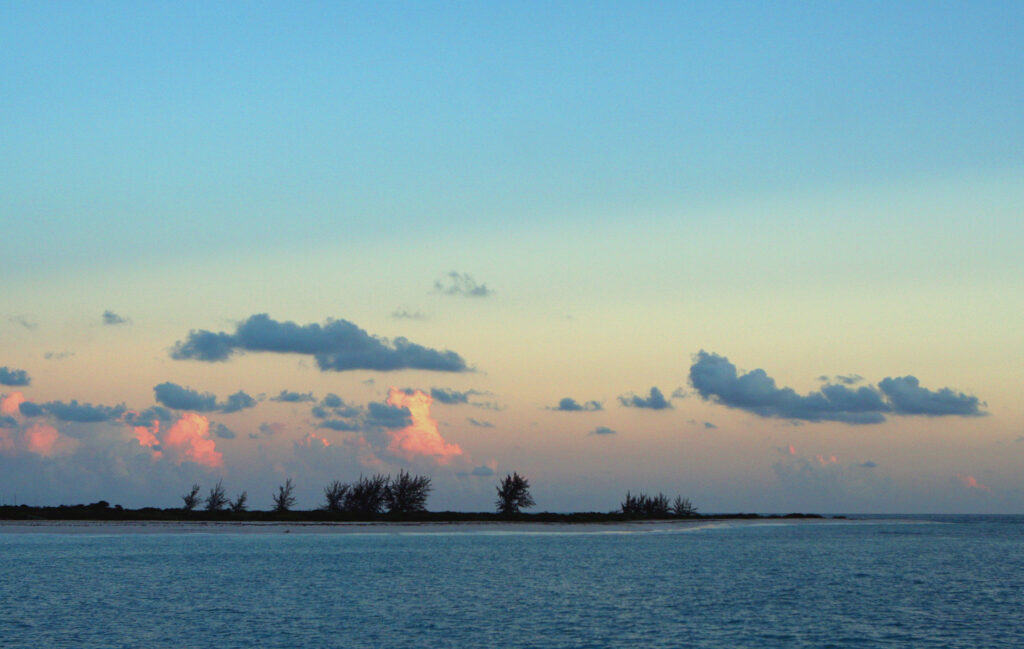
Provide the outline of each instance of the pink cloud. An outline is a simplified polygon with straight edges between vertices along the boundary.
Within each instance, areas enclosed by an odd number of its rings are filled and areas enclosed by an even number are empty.
[[[13,415],[20,414],[19,405],[27,400],[22,393],[17,391],[5,396],[0,402],[0,412],[7,415]]]
[[[439,432],[436,421],[430,417],[430,409],[433,399],[427,394],[417,389],[412,395],[391,387],[387,401],[388,405],[407,408],[411,413],[412,424],[400,430],[389,432],[391,439],[388,449],[393,453],[410,460],[424,456],[431,457],[441,464],[446,464],[454,458],[463,455],[463,451],[458,445],[445,441]]]
[[[77,440],[64,436],[55,427],[40,423],[32,426],[24,432],[24,442],[26,450],[44,457],[50,457],[57,454],[73,450],[78,444]]]
[[[327,439],[314,433],[310,432],[303,438],[296,443],[311,448],[316,447],[328,447],[332,444]]]
[[[224,468],[223,455],[216,448],[215,442],[209,436],[209,420],[200,414],[190,412],[184,414],[167,432],[163,440],[162,446],[174,455],[176,463],[180,464],[184,461],[191,461],[209,468]]]
[[[991,489],[987,486],[979,482],[975,477],[958,473],[956,477],[965,488],[982,491],[991,492]]]

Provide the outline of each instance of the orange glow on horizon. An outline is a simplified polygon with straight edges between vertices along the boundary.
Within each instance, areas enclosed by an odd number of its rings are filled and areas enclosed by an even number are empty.
[[[394,407],[404,407],[410,411],[412,423],[401,430],[389,432],[391,439],[388,449],[395,454],[410,460],[423,456],[433,457],[439,464],[446,464],[454,458],[463,455],[463,451],[459,445],[445,441],[439,432],[436,420],[430,418],[430,409],[433,398],[418,389],[411,395],[392,386],[386,403]]]

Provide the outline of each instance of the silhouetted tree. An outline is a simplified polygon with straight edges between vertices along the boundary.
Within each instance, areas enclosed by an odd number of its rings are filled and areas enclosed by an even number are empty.
[[[346,496],[350,489],[349,485],[338,480],[334,480],[324,488],[324,493],[326,502],[322,509],[334,512],[340,512],[344,510]]]
[[[280,486],[277,494],[273,494],[273,499],[274,511],[281,512],[288,512],[296,503],[296,499],[293,494],[294,486],[291,478],[287,478],[285,484]]]
[[[360,476],[359,480],[350,486],[345,496],[344,507],[345,511],[367,515],[378,514],[383,510],[390,478],[382,474],[376,474],[371,477]]]
[[[535,502],[529,490],[529,481],[516,472],[503,478],[496,488],[498,497],[495,503],[499,514],[518,514],[520,509],[534,506]]]
[[[233,512],[242,512],[246,511],[247,507],[247,493],[248,492],[244,491],[239,494],[235,500],[230,503],[230,507]]]
[[[227,497],[221,479],[214,487],[210,489],[209,493],[205,501],[205,507],[207,511],[216,512],[223,510],[228,505],[229,501]]]
[[[684,517],[696,516],[697,510],[688,498],[684,498],[681,496],[677,496],[674,500],[671,507],[671,513],[677,516]]]
[[[650,496],[642,492],[635,496],[628,491],[626,497],[620,506],[622,513],[628,516],[648,518],[666,518],[674,512],[667,496],[660,492],[655,496]],[[676,501],[680,501],[681,497],[677,497]]]
[[[385,499],[388,511],[394,513],[404,513],[426,511],[426,502],[431,490],[431,479],[426,476],[413,476],[401,469],[398,476],[391,480],[386,490]]]
[[[194,483],[189,492],[181,496],[183,503],[183,509],[186,511],[192,511],[199,503],[200,499],[199,494],[201,490],[201,486],[197,483]]]

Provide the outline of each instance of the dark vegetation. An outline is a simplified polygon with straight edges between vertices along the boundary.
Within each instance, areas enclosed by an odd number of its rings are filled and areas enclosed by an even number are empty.
[[[332,522],[383,521],[406,522],[469,522],[508,521],[550,523],[605,523],[636,520],[794,518],[822,518],[816,514],[759,515],[755,514],[699,514],[689,499],[679,496],[672,500],[661,492],[653,496],[640,492],[635,495],[628,491],[619,509],[611,512],[542,513],[528,514],[520,510],[535,506],[528,479],[515,472],[502,478],[496,487],[496,512],[429,512],[425,505],[432,489],[430,477],[410,474],[402,469],[396,477],[380,474],[360,477],[350,484],[336,479],[323,488],[324,503],[315,510],[296,510],[295,484],[289,477],[270,498],[271,510],[249,510],[247,493],[243,491],[231,501],[221,480],[201,498],[201,485],[195,484],[181,496],[183,507],[167,509],[151,507],[128,509],[102,501],[86,505],[63,505],[54,507],[0,506],[0,520],[202,521],[267,522]]]

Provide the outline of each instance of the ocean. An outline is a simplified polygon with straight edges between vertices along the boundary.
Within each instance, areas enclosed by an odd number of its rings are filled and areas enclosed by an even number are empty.
[[[1024,517],[1008,516],[861,517],[855,520],[746,521],[570,526],[480,524],[411,526],[221,525],[0,524],[0,648],[319,648],[528,647],[543,648],[668,647],[747,648],[790,647],[953,648],[1024,647]]]

